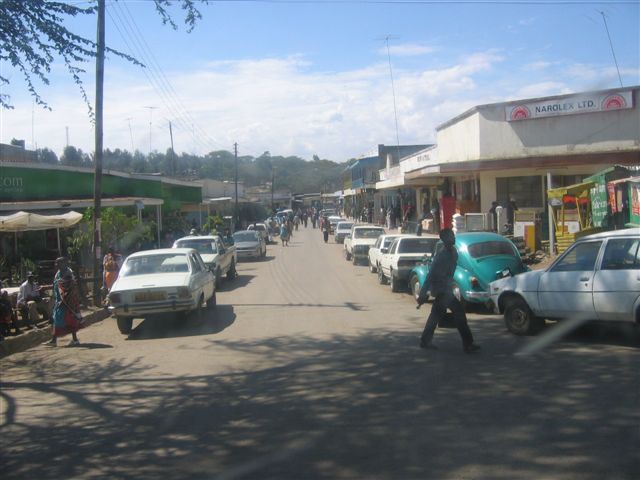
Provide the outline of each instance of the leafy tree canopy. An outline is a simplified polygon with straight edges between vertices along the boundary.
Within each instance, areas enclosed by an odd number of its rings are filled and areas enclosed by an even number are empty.
[[[96,0],[86,2],[68,2],[48,0],[1,0],[0,5],[0,64],[9,64],[22,75],[29,91],[37,104],[49,109],[45,100],[40,96],[36,83],[50,84],[48,77],[53,62],[58,58],[62,59],[74,81],[78,86],[91,114],[92,110],[80,76],[85,70],[80,66],[96,56],[96,45],[94,41],[74,33],[65,26],[65,22],[68,18],[95,14],[97,10]],[[185,14],[185,23],[190,32],[201,15],[194,5],[194,0],[179,0],[181,7]],[[153,0],[162,22],[177,28],[167,9],[173,3],[169,0]],[[13,109],[9,94],[0,92],[0,107]],[[107,47],[106,51],[142,66],[135,58]],[[0,73],[0,86],[8,86],[11,79],[3,74],[4,68]]]

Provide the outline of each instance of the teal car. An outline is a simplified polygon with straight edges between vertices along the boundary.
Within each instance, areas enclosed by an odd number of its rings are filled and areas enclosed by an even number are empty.
[[[464,303],[478,303],[491,305],[489,285],[492,281],[507,275],[514,275],[530,270],[523,263],[516,246],[508,239],[498,234],[489,232],[471,232],[457,234],[455,244],[459,255],[456,270],[454,274],[454,295]],[[431,262],[430,258],[411,269],[409,284],[411,291],[416,299],[427,276]],[[434,255],[438,253],[444,246],[439,240],[435,247]]]

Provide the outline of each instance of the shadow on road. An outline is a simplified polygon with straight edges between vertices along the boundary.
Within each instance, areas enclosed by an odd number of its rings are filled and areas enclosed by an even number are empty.
[[[220,290],[226,292],[235,290],[244,287],[250,283],[255,276],[256,275],[246,274],[246,268],[240,273],[231,281],[227,280],[223,281]]]
[[[259,353],[270,360],[263,368],[221,374],[153,377],[142,360],[56,364],[54,368],[35,369],[29,379],[2,383],[3,478],[57,479],[70,477],[276,479],[434,479],[495,478],[632,479],[640,466],[638,448],[640,415],[637,395],[628,395],[638,381],[640,358],[634,351],[625,356],[561,349],[526,358],[462,354],[456,333],[438,335],[442,350],[427,353],[416,347],[416,334],[366,332],[357,337],[334,335],[324,340],[301,335],[256,341],[211,340],[209,348],[243,357]],[[45,420],[21,416],[15,393],[53,408]],[[233,323],[232,308],[222,308],[223,323]],[[140,333],[160,327],[145,324]]]
[[[172,315],[164,315],[144,320],[134,328],[127,338],[127,340],[145,340],[161,338],[169,338],[216,334],[222,331],[234,323],[236,316],[231,305],[217,305],[216,308],[211,310],[207,309],[202,312],[203,317],[199,319],[193,314],[185,318],[180,316]]]

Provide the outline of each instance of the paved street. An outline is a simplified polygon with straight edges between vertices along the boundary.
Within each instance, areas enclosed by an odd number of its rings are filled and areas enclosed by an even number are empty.
[[[1,460],[4,478],[93,478],[344,479],[633,479],[640,470],[640,343],[636,332],[615,328],[588,328],[536,355],[525,357],[512,355],[533,339],[515,337],[506,332],[501,318],[482,311],[468,315],[471,328],[483,352],[465,356],[456,330],[437,330],[435,340],[440,350],[426,352],[418,348],[418,338],[430,307],[417,310],[410,295],[391,293],[389,286],[380,286],[365,265],[355,267],[343,259],[341,245],[323,243],[318,229],[295,231],[290,246],[270,245],[264,261],[240,263],[239,277],[219,291],[217,309],[204,324],[181,324],[171,318],[135,322],[131,336],[120,335],[112,318],[80,331],[81,348],[37,348],[2,359]]]

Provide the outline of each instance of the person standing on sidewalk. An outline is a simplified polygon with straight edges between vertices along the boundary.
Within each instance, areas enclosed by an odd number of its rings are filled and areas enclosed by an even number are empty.
[[[449,227],[441,230],[439,235],[444,247],[435,256],[430,266],[427,276],[417,299],[418,307],[427,301],[429,291],[435,299],[420,340],[420,347],[427,349],[436,349],[432,342],[435,329],[446,314],[447,308],[451,309],[453,319],[462,339],[464,353],[472,353],[481,349],[474,342],[473,337],[468,325],[463,305],[453,294],[453,278],[457,263],[458,253],[455,247],[455,234]]]
[[[78,286],[73,272],[68,266],[68,260],[64,257],[59,257],[55,262],[58,269],[54,279],[53,290],[55,302],[53,312],[53,336],[51,340],[44,345],[53,346],[57,346],[57,338],[70,333],[73,337],[68,346],[75,346],[79,345],[79,341],[77,337],[77,332],[81,326],[81,319],[80,304],[78,292]]]

